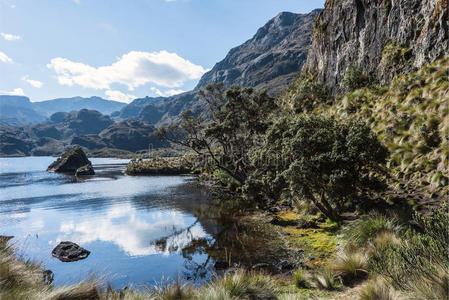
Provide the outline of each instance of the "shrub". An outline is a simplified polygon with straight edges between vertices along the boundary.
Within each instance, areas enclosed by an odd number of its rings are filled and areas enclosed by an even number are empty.
[[[443,205],[440,209],[433,211],[429,216],[415,215],[416,229],[408,229],[402,235],[403,243],[393,243],[383,247],[378,247],[374,249],[370,261],[371,269],[375,272],[383,276],[396,288],[408,291],[412,291],[416,289],[416,283],[422,282],[424,277],[428,285],[438,290],[447,283],[438,280],[449,277],[449,273],[448,267],[449,263],[448,253],[449,237],[449,213],[447,209],[447,205]]]
[[[259,181],[261,186],[269,185],[274,195],[282,190],[311,202],[327,217],[338,222],[340,212],[357,203],[357,194],[368,178],[371,170],[376,169],[384,164],[387,156],[386,148],[379,143],[376,136],[366,124],[358,122],[339,122],[332,118],[328,118],[312,116],[285,116],[276,121],[268,130],[264,143],[253,155],[263,162],[270,162],[279,156],[283,159],[279,164],[258,166],[252,176],[255,182]],[[263,176],[270,176],[272,180],[269,180]]]
[[[363,70],[360,66],[352,65],[350,65],[347,69],[343,79],[342,78],[341,85],[345,92],[350,92],[360,88],[365,87],[369,85],[371,81],[370,76],[365,72]]]

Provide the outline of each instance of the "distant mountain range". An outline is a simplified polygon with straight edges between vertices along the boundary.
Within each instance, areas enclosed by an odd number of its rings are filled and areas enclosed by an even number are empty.
[[[91,151],[100,151],[104,149],[113,149],[134,152],[152,147],[156,148],[167,145],[152,134],[155,126],[172,124],[179,120],[180,114],[186,110],[191,110],[196,114],[201,114],[204,110],[204,104],[198,99],[197,91],[209,84],[223,82],[227,87],[234,84],[266,90],[273,95],[277,94],[297,77],[306,59],[311,40],[314,20],[321,10],[317,9],[307,14],[281,13],[257,31],[254,37],[238,47],[233,48],[223,60],[215,65],[212,70],[203,75],[196,88],[192,91],[169,97],[148,97],[137,99],[127,105],[118,102],[106,100],[98,97],[84,98],[79,97],[38,102],[31,102],[27,97],[15,96],[0,96],[0,155],[7,156],[32,155],[58,155],[68,146],[79,145]]]
[[[120,111],[127,104],[115,101],[108,100],[98,97],[82,98],[84,97],[62,98],[38,102],[31,102],[29,98],[22,96],[0,95],[0,125],[5,125],[16,126],[27,125],[43,121],[56,112],[65,112],[78,111],[82,109],[89,109],[98,111],[104,114],[109,115],[116,111]]]

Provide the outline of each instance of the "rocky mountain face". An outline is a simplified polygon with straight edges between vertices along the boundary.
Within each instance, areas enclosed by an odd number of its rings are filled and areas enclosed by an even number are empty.
[[[203,76],[198,84],[197,88],[201,88],[213,83],[223,83],[227,86],[235,84],[243,86],[254,87],[261,89],[266,89],[271,93],[276,94],[289,83],[292,79],[296,78],[300,70],[306,59],[311,40],[311,36],[314,18],[321,10],[317,9],[307,14],[298,14],[287,12],[281,13],[271,20],[264,26],[258,30],[254,37],[238,47],[233,48],[223,60],[215,65],[214,68]]]
[[[192,91],[166,98],[147,98],[137,99],[122,109],[118,116],[122,119],[136,119],[158,125],[166,125],[177,121],[182,112],[189,109],[198,114],[202,112],[202,104],[198,101],[197,90],[210,84],[223,82],[227,87],[234,84],[261,89],[267,89],[268,93],[277,94],[293,80],[297,77],[306,59],[312,36],[313,21],[321,10],[317,9],[307,14],[298,14],[285,12],[278,15],[257,31],[254,37],[238,47],[233,48],[223,60],[215,65],[212,70],[204,74],[196,88]]]
[[[325,83],[333,93],[339,92],[340,88],[339,84],[349,66],[354,65],[359,66],[367,73],[382,84],[388,84],[396,73],[407,74],[436,59],[449,54],[449,33],[448,0],[326,0],[325,8],[316,18],[313,36],[313,41],[304,69],[317,69],[319,79]]]
[[[123,108],[127,104],[115,101],[107,100],[98,97],[82,98],[84,97],[64,98],[56,99],[38,102],[31,102],[28,97],[20,96],[0,95],[0,126],[3,125],[17,126],[28,125],[43,121],[56,112],[65,112],[78,111],[82,109],[86,109],[95,110],[108,115]]]

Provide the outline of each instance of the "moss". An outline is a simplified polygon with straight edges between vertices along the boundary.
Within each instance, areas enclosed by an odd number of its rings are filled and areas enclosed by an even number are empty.
[[[309,262],[309,266],[314,268],[322,265],[325,259],[336,253],[336,238],[334,234],[326,229],[320,228],[315,229],[309,228],[299,228],[292,226],[290,226],[283,228],[283,232],[289,234],[286,238],[289,243],[295,248],[304,250],[309,255],[312,260]]]

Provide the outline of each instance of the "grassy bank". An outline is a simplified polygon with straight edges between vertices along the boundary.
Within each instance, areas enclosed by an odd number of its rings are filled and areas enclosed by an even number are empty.
[[[46,280],[43,266],[17,257],[14,253],[14,249],[4,242],[0,243],[0,299],[184,299],[367,299],[447,299],[449,295],[449,260],[447,254],[449,230],[447,226],[449,219],[447,205],[433,212],[426,216],[417,215],[414,219],[413,227],[394,218],[376,214],[364,216],[338,229],[334,223],[318,221],[313,215],[298,214],[299,210],[281,211],[276,216],[288,222],[278,225],[268,225],[284,234],[286,244],[293,249],[304,249],[304,254],[301,262],[295,270],[281,275],[270,275],[261,271],[245,270],[234,270],[201,286],[194,286],[178,282],[168,285],[153,286],[145,290],[115,290],[104,288],[104,282],[92,279],[88,279],[76,285],[63,287],[55,287]]]

